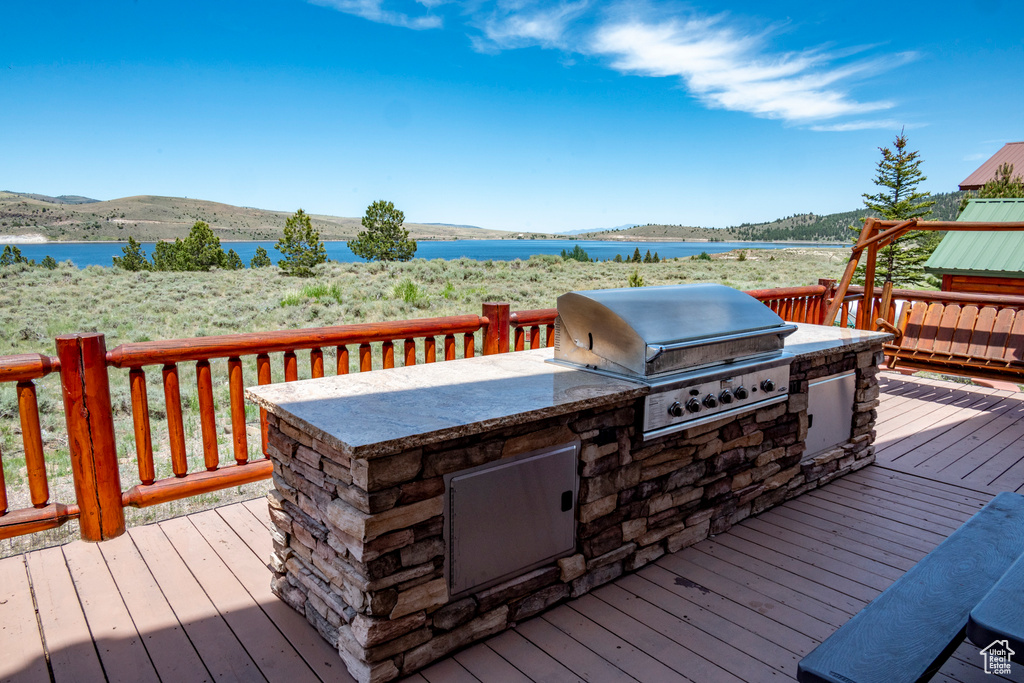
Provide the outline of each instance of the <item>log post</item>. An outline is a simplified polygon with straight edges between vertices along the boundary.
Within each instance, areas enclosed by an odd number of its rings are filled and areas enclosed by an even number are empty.
[[[489,322],[484,329],[483,350],[483,355],[491,355],[499,353],[507,353],[509,349],[509,343],[510,303],[501,303],[487,302],[482,304],[482,312]]]
[[[97,333],[59,336],[56,340],[57,353],[61,363],[61,382],[76,497],[80,510],[80,530],[83,541],[97,542],[121,536],[125,530],[121,488],[112,415],[104,335]]]
[[[817,283],[825,288],[821,296],[820,300],[816,305],[816,318],[815,323],[820,325],[824,324],[825,316],[831,300],[834,297],[836,288],[836,280],[827,278],[820,278]]]

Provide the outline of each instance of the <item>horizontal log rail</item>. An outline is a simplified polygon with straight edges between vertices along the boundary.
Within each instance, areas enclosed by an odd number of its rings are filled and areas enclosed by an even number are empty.
[[[541,348],[541,327],[545,327],[546,335],[544,347],[554,347],[554,322],[557,315],[557,309],[536,309],[520,311],[511,314],[509,321],[513,331],[513,351],[520,351],[526,348],[534,349]]]

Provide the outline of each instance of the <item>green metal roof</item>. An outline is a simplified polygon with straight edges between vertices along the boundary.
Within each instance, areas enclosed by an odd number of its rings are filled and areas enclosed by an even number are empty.
[[[925,271],[933,274],[970,275],[1024,278],[1024,232],[960,232],[952,231],[947,233],[924,266]],[[1024,199],[972,199],[956,221],[961,222],[1024,222]]]

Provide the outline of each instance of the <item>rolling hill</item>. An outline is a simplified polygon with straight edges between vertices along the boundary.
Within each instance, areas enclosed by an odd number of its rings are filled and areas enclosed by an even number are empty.
[[[152,241],[186,236],[194,223],[200,219],[208,223],[221,240],[266,240],[281,238],[286,220],[292,212],[271,211],[187,198],[151,196],[137,196],[104,201],[72,196],[52,197],[0,191],[0,234],[13,235],[39,234],[51,240],[65,241],[78,240],[126,240],[129,235],[141,241]],[[457,225],[404,223],[415,240],[496,239],[513,237],[516,233]],[[359,218],[311,215],[313,224],[324,240],[351,240],[362,228]]]

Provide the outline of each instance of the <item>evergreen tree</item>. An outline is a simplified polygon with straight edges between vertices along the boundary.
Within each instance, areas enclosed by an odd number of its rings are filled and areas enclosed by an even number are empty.
[[[632,263],[642,263],[642,258],[638,246],[635,250],[631,260]]]
[[[560,252],[563,260],[573,260],[581,262],[591,262],[591,259],[585,250],[581,246],[577,244],[571,252],[564,249]]]
[[[412,258],[417,248],[416,242],[409,239],[409,232],[402,227],[404,220],[404,213],[396,209],[391,201],[377,200],[370,205],[361,221],[365,230],[358,233],[356,239],[348,242],[348,247],[355,255],[368,261],[380,261],[386,263],[392,261],[406,261]]]
[[[48,255],[41,261],[40,265],[45,268],[51,270],[57,269],[58,265],[55,259],[54,260],[52,256]]]
[[[215,236],[209,225],[203,221],[196,221],[182,245],[184,252],[184,260],[188,266],[185,270],[206,271],[213,267],[228,268],[228,258],[221,246],[219,238]]]
[[[647,250],[642,262],[645,263],[651,263],[652,261],[652,256],[650,250]]]
[[[899,221],[925,217],[931,213],[930,207],[936,203],[929,199],[931,193],[918,191],[918,184],[927,179],[920,170],[921,161],[918,151],[908,151],[906,134],[902,132],[894,140],[894,151],[886,147],[879,147],[883,157],[878,163],[874,184],[880,189],[876,194],[862,194],[865,206],[882,219]],[[915,231],[905,235],[878,252],[875,283],[879,287],[889,280],[896,286],[917,284],[923,277],[923,265],[941,237],[924,231]],[[864,265],[857,270],[857,282],[864,283]]]
[[[623,259],[621,254],[616,254],[613,260],[617,263],[622,263]]]
[[[5,266],[19,264],[25,264],[34,265],[34,262],[23,256],[19,248],[8,244],[0,255],[0,266]]]
[[[661,260],[657,252],[655,252],[652,258],[652,262],[655,263],[659,263]]]
[[[255,254],[250,263],[250,268],[257,268],[268,267],[272,265],[272,263],[269,257],[268,253],[264,247],[258,246]]]
[[[231,270],[239,270],[244,269],[245,266],[240,257],[232,248],[227,253],[225,261],[225,268]]]
[[[326,251],[323,243],[319,238],[319,232],[312,227],[311,218],[300,208],[294,215],[287,219],[284,231],[284,237],[275,244],[275,249],[281,252],[284,258],[278,261],[278,265],[286,275],[294,275],[302,277],[308,277],[313,275],[313,267],[326,261]]]
[[[151,266],[144,251],[139,242],[129,235],[128,244],[122,248],[123,257],[113,257],[113,266],[129,271],[149,270]]]

